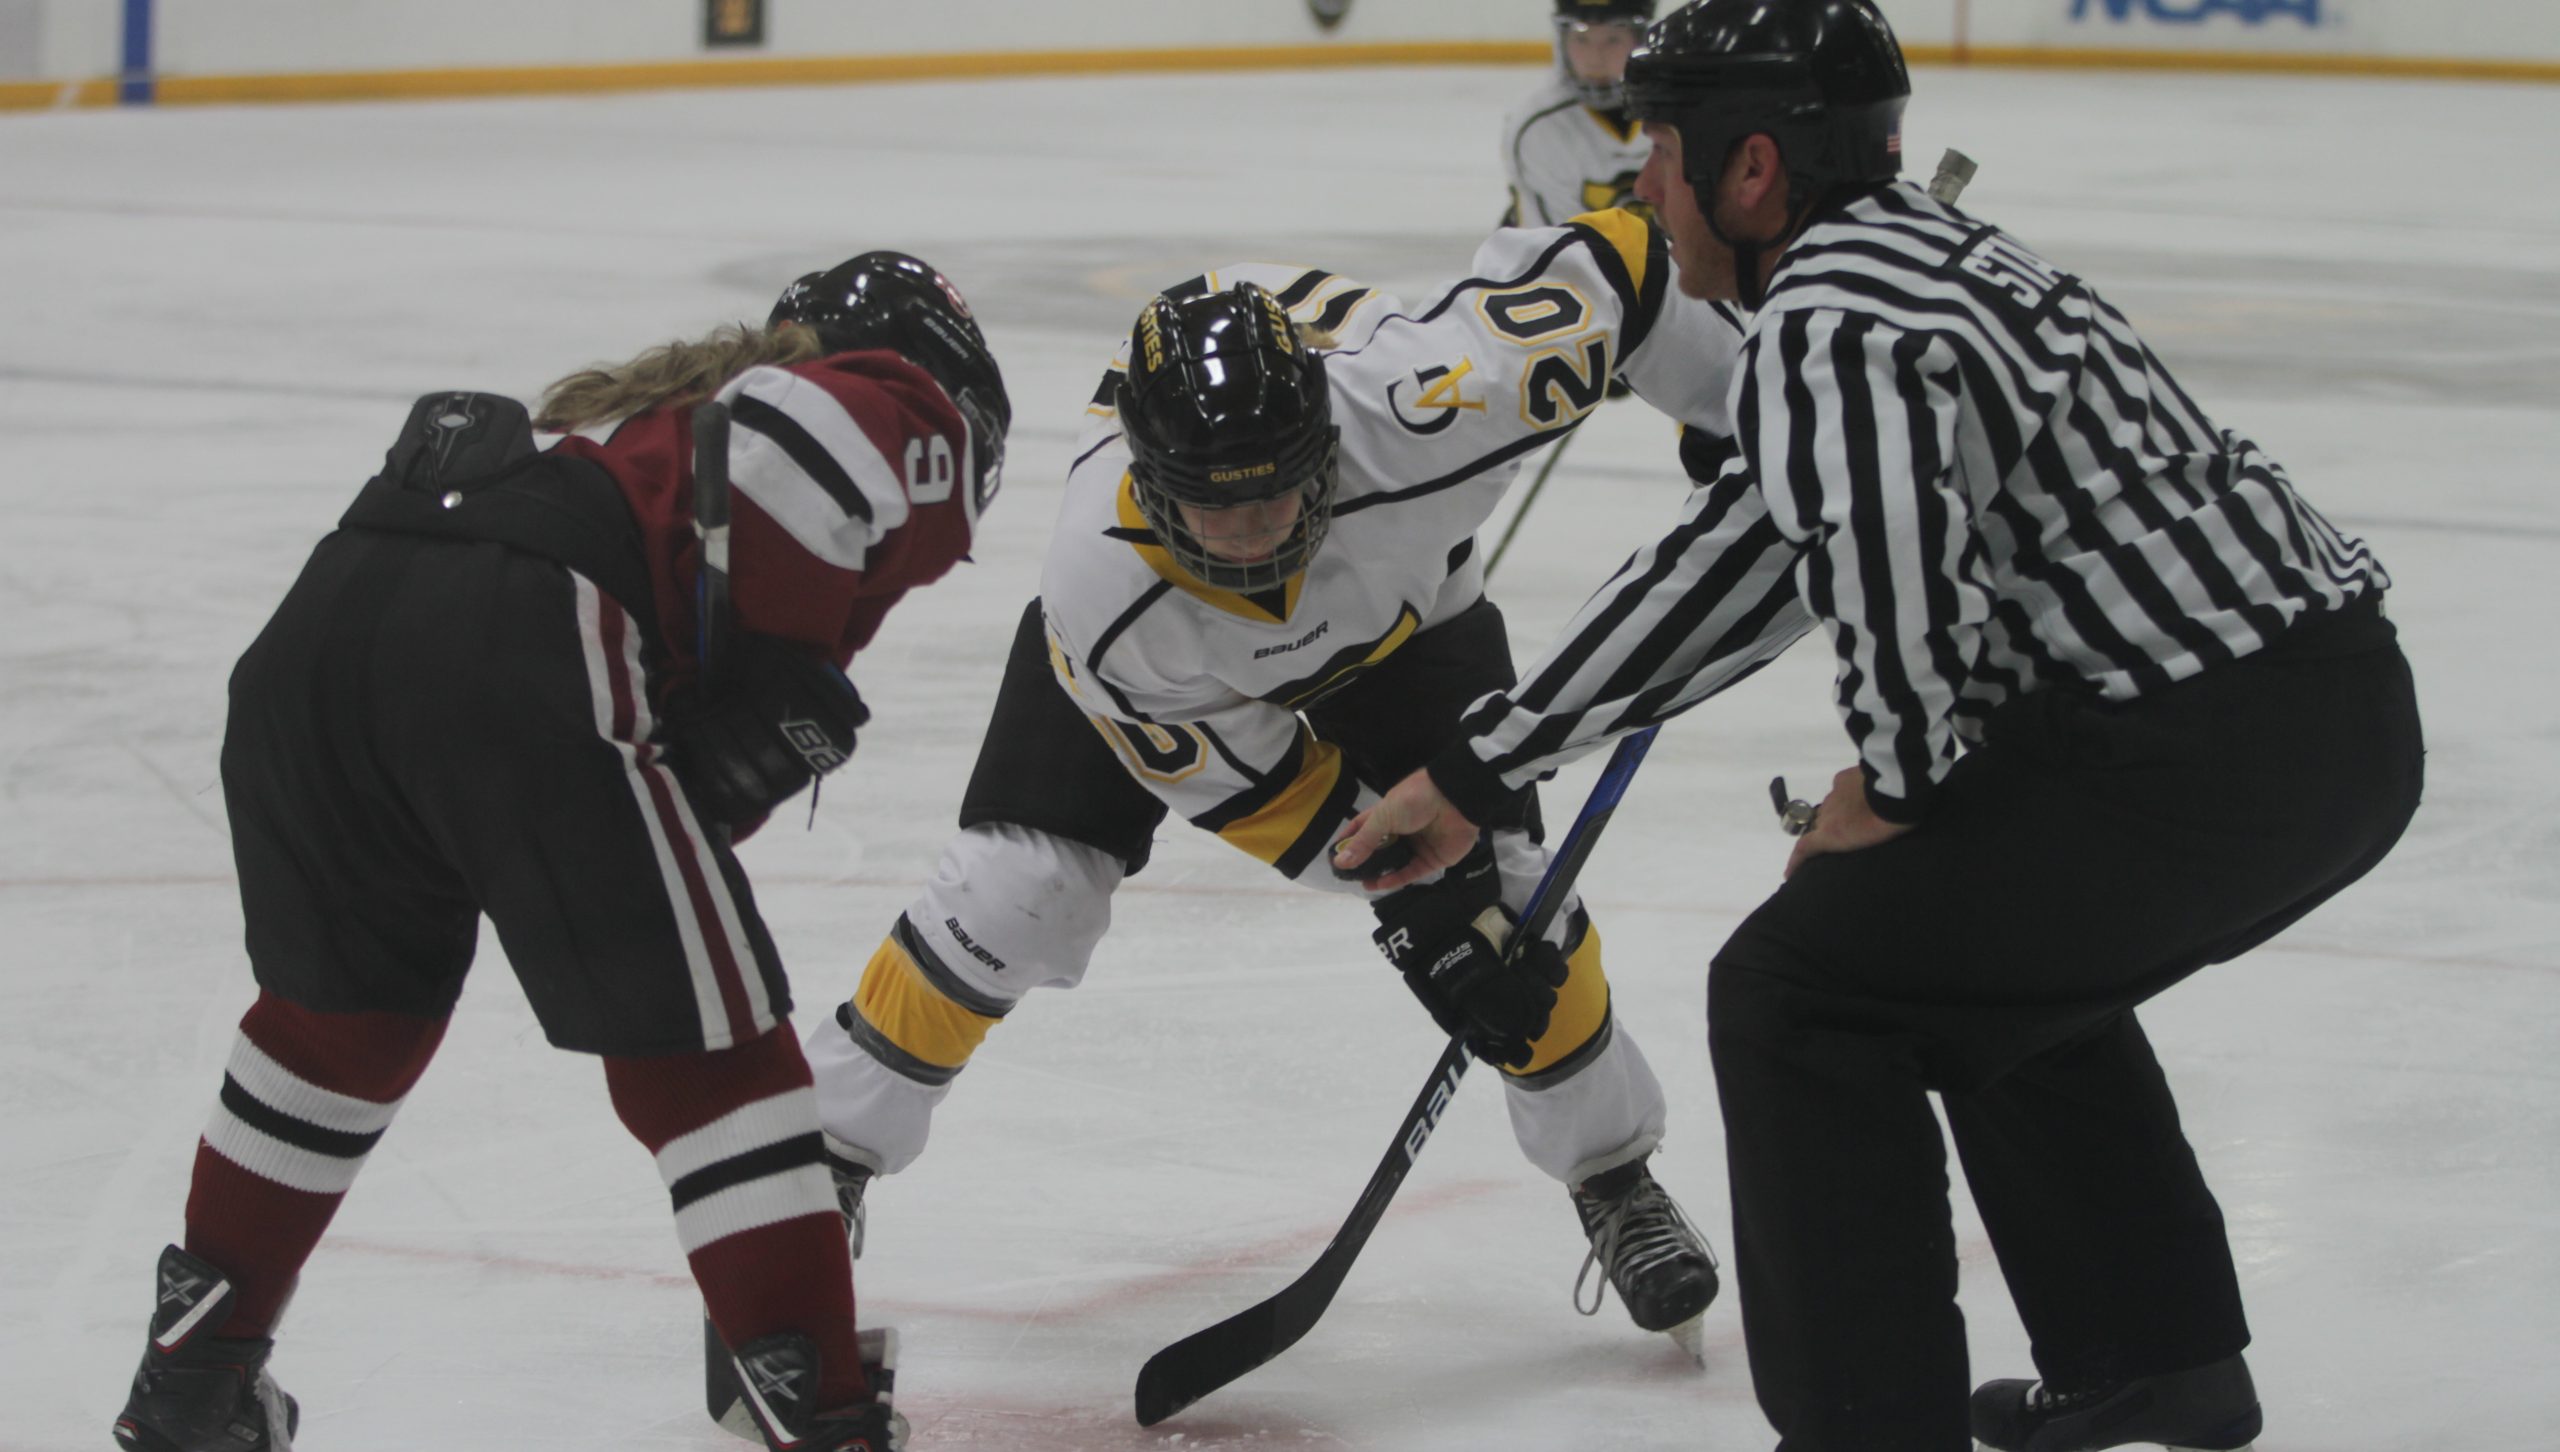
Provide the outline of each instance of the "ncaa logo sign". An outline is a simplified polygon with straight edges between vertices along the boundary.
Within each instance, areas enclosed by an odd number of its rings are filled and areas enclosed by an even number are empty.
[[[2173,25],[2200,25],[2218,17],[2228,17],[2253,28],[2284,17],[2299,20],[2306,28],[2323,25],[2322,0],[2071,0],[2070,20],[2079,24],[2099,15],[2120,24],[2140,20]]]

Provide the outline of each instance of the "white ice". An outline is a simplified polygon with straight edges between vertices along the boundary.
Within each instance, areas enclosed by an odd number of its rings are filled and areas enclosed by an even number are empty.
[[[904,606],[855,672],[879,716],[807,832],[777,826],[746,857],[810,1016],[842,997],[947,833],[1095,372],[1147,289],[1242,256],[1313,262],[1409,293],[1460,270],[1501,205],[1494,132],[1530,69],[1434,69],[723,92],[618,98],[0,117],[0,1293],[0,1452],[103,1448],[150,1311],[152,1255],[178,1233],[190,1155],[250,988],[215,770],[227,671],[421,391],[464,384],[527,393],[568,369],[762,309],[794,273],[878,244],[919,250],[969,289],[1003,355],[1020,417],[1010,478],[972,566]],[[2146,1011],[2239,1252],[2273,1452],[2546,1452],[2560,1423],[2560,494],[2560,89],[2359,81],[1921,71],[1910,155],[1960,144],[1984,166],[1968,202],[2109,290],[2222,422],[2255,434],[2388,563],[2432,738],[2431,791],[2411,834],[2373,878],[2247,961],[2204,973]],[[1562,1193],[1519,1162],[1489,1084],[1471,1084],[1328,1317],[1283,1359],[1152,1432],[1131,1423],[1130,1381],[1150,1351],[1275,1289],[1331,1234],[1435,1052],[1435,1034],[1372,955],[1357,906],[1295,894],[1216,842],[1177,828],[1131,885],[1085,989],[1030,1002],[986,1044],[913,1172],[877,1187],[861,1309],[905,1333],[916,1448],[1764,1448],[1731,1291],[1709,1312],[1703,1372],[1610,1309],[1585,1321],[1567,1303],[1582,1246]],[[548,1049],[492,945],[444,1047],[311,1263],[276,1359],[314,1449],[723,1448],[697,1409],[696,1305],[650,1159],[617,1126],[593,1063]],[[1607,929],[1618,1007],[1669,1084],[1674,1127],[1657,1168],[1724,1244],[1723,1158],[1700,1021],[1705,961],[1783,860],[1763,789],[1774,772],[1816,786],[1847,759],[1820,656],[1807,649],[1668,730],[1584,883]],[[1625,402],[1584,431],[1496,584],[1530,650],[1681,497],[1664,424]],[[1977,1375],[2026,1374],[2025,1341],[1962,1192],[1956,1210]],[[1552,788],[1551,812],[1579,801],[1589,764]]]

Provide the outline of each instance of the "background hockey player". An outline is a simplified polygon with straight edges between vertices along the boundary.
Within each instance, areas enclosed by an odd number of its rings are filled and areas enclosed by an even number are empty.
[[[1465,702],[1511,679],[1501,615],[1484,596],[1473,537],[1529,450],[1586,415],[1621,366],[1665,410],[1717,429],[1736,327],[1672,286],[1661,237],[1629,213],[1608,213],[1562,229],[1497,232],[1464,282],[1410,312],[1351,280],[1318,270],[1249,265],[1190,280],[1151,304],[1095,397],[1034,606],[1026,610],[961,811],[962,831],[867,967],[858,991],[809,1041],[826,1127],[850,1197],[923,1152],[932,1114],[985,1036],[1032,988],[1080,982],[1123,878],[1142,867],[1168,810],[1316,890],[1351,892],[1326,866],[1326,847],[1380,785],[1447,739]],[[1662,1132],[1662,1092],[1630,1034],[1612,1019],[1597,934],[1577,908],[1519,977],[1494,969],[1490,951],[1546,861],[1523,821],[1444,881],[1380,905],[1377,935],[1435,1017],[1502,1067],[1516,1136],[1532,1163],[1568,1185],[1607,1275],[1641,1325],[1666,1330],[1697,1315],[1717,1287],[1709,1253],[1644,1167]]]
[[[1633,185],[1650,147],[1638,126],[1625,114],[1622,81],[1625,65],[1655,11],[1655,0],[1555,0],[1556,74],[1505,117],[1502,134],[1503,160],[1511,194],[1505,225],[1552,227],[1584,213],[1634,204]]]
[[[996,366],[957,291],[916,259],[873,252],[794,284],[766,329],[733,328],[565,379],[546,394],[541,427],[576,434],[541,451],[520,404],[483,394],[432,394],[234,671],[222,767],[258,999],[243,1019],[218,1104],[197,1150],[183,1244],[163,1252],[150,1341],[115,1436],[134,1452],[261,1452],[288,1447],[299,1410],[265,1370],[275,1328],[305,1260],[438,1044],[488,915],[551,1043],[599,1056],[617,1115],[655,1157],[708,1311],[738,1347],[763,1437],[812,1452],[889,1452],[903,1433],[885,1398],[886,1337],[858,1350],[849,1266],[785,978],[728,838],[849,754],[866,713],[842,669],[904,591],[940,578],[964,553],[995,486],[1010,411]],[[735,568],[725,609],[716,567],[725,548]]]
[[[1896,178],[1908,77],[1890,29],[1867,0],[1700,0],[1658,24],[1628,70],[1629,100],[1656,143],[1640,189],[1673,239],[1684,285],[1755,308],[1736,394],[1740,463],[1694,500],[1681,526],[1597,594],[1523,685],[1470,716],[1468,737],[1393,792],[1345,857],[1401,836],[1422,865],[1453,859],[1509,794],[1564,760],[1703,698],[1819,623],[1837,654],[1837,703],[1855,752],[1789,859],[1785,884],[1728,939],[1709,972],[1710,1039],[1725,1122],[1743,1319],[1757,1397],[1790,1452],[2076,1451],[2140,1442],[2229,1452],[2261,1427],[2230,1244],[2134,1005],[2277,934],[2382,861],[2417,808],[2423,760],[2413,681],[2379,604],[2390,580],[2370,552],[2311,508],[2265,451],[2208,419],[2111,305],[2013,239]],[[1992,1381],[1971,1393],[1935,1092],[2043,1377]]]

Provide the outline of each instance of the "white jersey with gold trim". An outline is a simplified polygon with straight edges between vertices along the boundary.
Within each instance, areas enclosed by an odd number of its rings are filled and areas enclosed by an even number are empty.
[[[1324,851],[1352,815],[1375,799],[1298,714],[1483,595],[1474,536],[1517,473],[1522,457],[1579,424],[1617,374],[1673,419],[1721,435],[1742,326],[1732,311],[1681,294],[1658,230],[1619,210],[1553,228],[1498,231],[1478,252],[1472,274],[1413,309],[1320,269],[1244,263],[1170,289],[1176,296],[1250,281],[1268,288],[1296,319],[1334,335],[1324,359],[1342,463],[1330,530],[1309,568],[1283,589],[1249,598],[1192,581],[1156,542],[1129,493],[1129,453],[1109,401],[1123,357],[1097,393],[1044,570],[1042,593],[1056,674],[1133,773],[1180,815],[1308,885],[1336,888]]]
[[[1506,116],[1502,132],[1503,161],[1511,197],[1506,225],[1537,227],[1557,225],[1578,215],[1632,204],[1636,178],[1650,152],[1650,143],[1633,120],[1591,109],[1560,77],[1555,77]]]

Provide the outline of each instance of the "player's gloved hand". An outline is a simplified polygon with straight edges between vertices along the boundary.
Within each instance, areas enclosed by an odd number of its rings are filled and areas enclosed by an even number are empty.
[[[674,762],[689,788],[697,809],[723,825],[738,829],[761,821],[776,805],[850,758],[858,729],[868,721],[868,712],[846,674],[816,651],[789,641],[742,633],[729,641],[730,656],[717,689],[689,691],[669,704],[663,731]]]
[[[1568,969],[1562,954],[1543,939],[1528,944],[1515,962],[1502,960],[1515,923],[1492,892],[1493,868],[1489,853],[1478,852],[1437,881],[1403,889],[1372,905],[1381,923],[1372,938],[1444,1031],[1465,1037],[1472,1052],[1489,1063],[1516,1068],[1531,1062],[1533,1041],[1545,1032]]]

